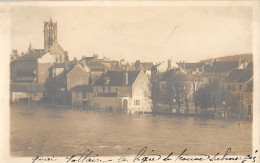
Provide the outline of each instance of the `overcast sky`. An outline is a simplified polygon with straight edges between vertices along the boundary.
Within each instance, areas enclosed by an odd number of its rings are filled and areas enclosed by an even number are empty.
[[[43,22],[49,20],[52,16],[52,20],[58,22],[58,41],[64,49],[68,51],[71,60],[74,57],[91,56],[96,52],[101,58],[103,56],[114,59],[124,59],[131,62],[137,60],[157,62],[169,59],[170,58],[176,61],[184,60],[188,62],[198,61],[202,59],[213,57],[248,53],[252,53],[252,12],[250,8],[244,7],[159,7],[152,6],[142,7],[108,7],[93,7],[90,6],[86,7],[13,7],[11,10],[11,16],[12,48],[16,49],[20,52],[27,51],[30,41],[34,48],[43,48]]]

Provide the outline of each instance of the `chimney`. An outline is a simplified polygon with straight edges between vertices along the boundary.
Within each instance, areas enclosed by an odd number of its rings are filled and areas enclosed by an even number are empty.
[[[213,66],[213,59],[211,57],[210,62],[210,66]]]
[[[73,61],[75,62],[73,63],[77,63],[77,58],[75,56]]]
[[[93,60],[94,62],[98,60],[98,54],[94,54],[93,56]]]
[[[129,72],[125,71],[123,73],[123,83],[124,85],[128,85],[128,73]]]
[[[168,70],[172,69],[171,68],[171,59],[169,59],[168,62]]]
[[[136,60],[135,67],[136,70],[140,70],[140,60]]]

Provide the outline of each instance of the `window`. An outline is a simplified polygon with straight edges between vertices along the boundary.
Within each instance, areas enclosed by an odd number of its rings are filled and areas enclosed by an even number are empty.
[[[103,92],[105,92],[105,86],[103,86]]]
[[[111,86],[108,87],[108,92],[111,92]]]
[[[116,92],[118,92],[118,88],[116,88]]]
[[[242,84],[240,84],[239,87],[239,91],[243,90],[242,89]]]
[[[86,98],[86,92],[83,92],[83,98]]]
[[[248,105],[248,115],[251,115],[252,114],[251,105]]]
[[[136,105],[140,105],[140,100],[135,100],[134,104]]]
[[[76,98],[78,98],[78,92],[76,92]]]

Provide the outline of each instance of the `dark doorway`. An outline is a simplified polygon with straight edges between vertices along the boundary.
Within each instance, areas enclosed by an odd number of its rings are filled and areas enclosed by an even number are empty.
[[[128,107],[128,102],[125,98],[123,101],[123,113],[127,113]]]

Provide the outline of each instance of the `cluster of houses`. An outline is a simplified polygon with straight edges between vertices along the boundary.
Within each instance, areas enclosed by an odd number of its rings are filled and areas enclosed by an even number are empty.
[[[53,22],[50,18],[50,21],[44,23],[44,49],[36,49],[30,44],[27,52],[19,55],[16,49],[12,51],[10,67],[11,73],[11,82],[10,86],[11,98],[11,103],[17,103],[33,101],[36,102],[45,102],[60,105],[70,105],[73,107],[79,107],[92,108],[96,110],[102,109],[108,111],[129,113],[142,112],[151,112],[153,105],[151,89],[152,84],[157,83],[160,89],[166,88],[167,80],[172,74],[181,73],[186,75],[186,86],[188,98],[192,99],[195,91],[206,83],[215,80],[221,81],[221,88],[243,97],[243,103],[248,113],[252,114],[253,78],[253,63],[245,60],[228,61],[208,60],[204,62],[192,63],[181,62],[175,63],[170,60],[164,63],[153,64],[152,62],[142,62],[138,59],[133,65],[123,60],[117,61],[106,58],[99,58],[97,53],[90,57],[84,56],[80,59],[69,60],[68,52],[63,49],[59,44],[57,40],[57,22]]]

